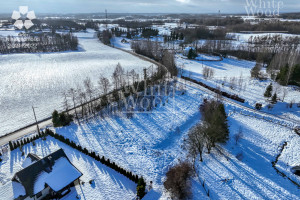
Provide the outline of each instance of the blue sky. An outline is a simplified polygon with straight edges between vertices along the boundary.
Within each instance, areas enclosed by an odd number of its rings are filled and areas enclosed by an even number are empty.
[[[219,9],[223,13],[246,13],[245,5],[250,4],[259,6],[261,1],[270,2],[272,12],[277,9],[278,2],[281,5],[280,12],[300,12],[300,0],[223,0],[0,0],[1,4],[0,9],[0,13],[8,13],[18,9],[18,6],[29,6],[30,10],[33,10],[37,13],[93,13],[97,12],[99,13],[104,12],[105,8],[112,13],[217,13]],[[273,6],[273,1],[275,4],[275,9]],[[266,8],[262,10],[269,9]]]

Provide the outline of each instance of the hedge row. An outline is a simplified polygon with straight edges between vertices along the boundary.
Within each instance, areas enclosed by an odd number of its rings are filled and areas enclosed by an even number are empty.
[[[143,177],[136,175],[131,172],[126,170],[119,166],[114,162],[112,162],[108,159],[107,159],[103,156],[101,157],[97,154],[94,152],[88,150],[79,145],[80,144],[76,145],[73,141],[71,141],[63,136],[58,134],[56,134],[51,130],[46,128],[45,132],[42,132],[30,138],[24,138],[20,140],[11,142],[10,140],[9,145],[11,151],[20,147],[24,145],[32,142],[40,138],[45,137],[49,135],[62,142],[70,146],[87,155],[91,157],[105,165],[113,169],[119,173],[125,176],[131,180],[136,183],[138,183],[139,179]]]
[[[133,172],[128,171],[123,168],[119,166],[114,162],[112,162],[108,159],[104,159],[106,158],[103,156],[102,157],[94,152],[86,149],[79,145],[80,144],[76,145],[73,141],[71,141],[63,136],[58,134],[56,134],[52,131],[48,129],[46,129],[45,132],[46,135],[49,135],[62,142],[70,146],[87,155],[91,157],[105,165],[113,169],[119,173],[125,176],[131,180],[136,183],[138,183],[139,177],[139,176],[132,173]]]
[[[237,101],[243,103],[245,102],[245,99],[238,97],[240,96],[230,94],[226,92],[220,90],[207,85],[202,82],[197,81],[188,77],[182,76],[183,79],[187,80],[202,86],[216,93],[222,94],[221,95],[226,97]]]
[[[40,133],[29,138],[24,138],[20,140],[14,141],[13,142],[9,141],[9,146],[11,151],[12,151],[18,148],[34,141],[37,139],[44,137],[45,137],[48,135],[43,132],[40,132]]]

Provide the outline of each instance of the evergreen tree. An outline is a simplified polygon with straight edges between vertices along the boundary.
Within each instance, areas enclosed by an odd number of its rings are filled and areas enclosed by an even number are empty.
[[[14,149],[11,141],[9,141],[9,146],[11,151]]]
[[[137,196],[141,198],[139,199],[142,199],[146,193],[145,192],[146,184],[142,176],[138,181],[137,190]]]
[[[289,84],[292,85],[300,86],[300,64],[298,64],[294,66],[291,74]]]
[[[183,33],[180,33],[179,40],[183,40],[184,38],[184,37]]]
[[[273,88],[272,83],[266,88],[265,94],[264,92],[264,97],[270,98],[272,95]]]
[[[187,56],[189,60],[190,59],[195,59],[197,56],[197,54],[193,48],[190,48]]]
[[[281,68],[279,73],[277,75],[276,80],[279,84],[283,85],[285,85],[289,82],[287,80],[288,78],[289,70],[289,66],[287,63],[285,66]]]
[[[271,100],[272,104],[276,104],[277,102],[277,94],[275,92],[274,95],[273,95]]]
[[[126,38],[128,39],[132,39],[132,34],[131,36],[130,32],[127,32],[127,34]]]
[[[206,140],[207,138],[206,147],[209,154],[211,147],[214,147],[216,143],[225,143],[228,139],[229,135],[229,131],[227,121],[227,116],[226,114],[224,105],[220,102],[213,100],[211,101],[206,101],[200,106],[200,110],[203,118],[203,126],[201,129],[205,134]]]
[[[58,118],[60,118],[59,114],[57,110],[53,110],[55,111],[52,113],[52,120],[54,127],[59,127],[60,125],[60,119]]]

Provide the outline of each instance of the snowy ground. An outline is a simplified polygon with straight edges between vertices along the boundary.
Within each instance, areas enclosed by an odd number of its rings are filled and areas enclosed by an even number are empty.
[[[205,182],[210,191],[212,199],[300,199],[299,194],[299,188],[291,183],[288,179],[280,177],[273,168],[271,163],[275,158],[279,152],[279,147],[287,140],[290,150],[281,156],[284,165],[289,164],[286,170],[280,170],[285,173],[290,173],[289,169],[295,165],[299,165],[300,156],[298,148],[300,144],[300,138],[292,131],[283,127],[251,117],[246,117],[238,113],[229,116],[230,134],[231,139],[224,147],[223,153],[227,156],[220,155],[216,150],[210,155],[205,155],[203,163],[197,163],[200,176]],[[238,133],[240,126],[243,131],[243,137],[236,145],[233,136]],[[300,178],[295,175],[291,174],[289,175],[300,184]],[[232,179],[226,183],[221,181],[225,179]],[[240,153],[242,158],[236,159]],[[230,105],[226,109],[231,110]]]
[[[242,60],[238,60],[234,58],[226,58],[222,61],[211,62],[190,60],[186,59],[179,55],[176,57],[176,61],[179,68],[183,68],[183,75],[190,77],[194,79],[199,80],[213,87],[219,87],[223,90],[229,93],[238,95],[246,100],[245,104],[253,108],[257,102],[262,103],[264,107],[263,110],[271,113],[284,116],[295,119],[300,121],[300,109],[295,104],[292,109],[286,107],[292,101],[295,103],[299,103],[300,91],[293,87],[283,87],[276,83],[273,83],[273,92],[276,91],[278,98],[282,100],[285,92],[287,92],[283,102],[279,100],[272,110],[268,110],[266,107],[269,103],[263,95],[267,86],[271,83],[270,80],[262,81],[252,79],[250,73],[251,69],[255,66],[255,62],[253,62]],[[214,70],[214,78],[207,80],[203,77],[203,69],[205,66],[210,68]],[[233,78],[235,79],[233,82]]]
[[[111,43],[114,47],[121,48],[127,50],[131,50],[131,43],[130,45],[131,40],[126,38],[124,38],[127,42],[128,43],[123,43],[121,42],[123,38],[124,37],[114,37],[111,39]]]
[[[169,97],[164,106],[160,106],[150,113],[136,114],[130,120],[124,116],[113,116],[104,118],[96,117],[76,123],[72,123],[69,127],[55,128],[56,132],[91,150],[103,155],[119,165],[145,178],[147,183],[153,181],[154,190],[145,196],[145,200],[168,199],[168,194],[162,189],[166,171],[180,160],[186,159],[186,153],[182,147],[183,141],[190,128],[200,121],[201,117],[198,108],[204,97],[212,98],[198,89],[196,85],[186,85],[184,96],[180,91],[174,98]],[[274,161],[279,152],[280,147],[284,142],[288,143],[279,160],[276,167],[300,184],[300,178],[290,173],[290,168],[299,164],[300,156],[299,152],[300,138],[289,128],[281,126],[256,118],[240,114],[241,109],[226,103],[226,110],[229,115],[230,139],[226,145],[221,145],[224,156],[215,150],[209,155],[205,154],[203,163],[197,163],[197,170],[201,179],[205,180],[206,186],[210,191],[211,197],[215,199],[299,199],[299,189],[287,179],[279,176],[273,168],[271,162]],[[86,183],[81,189],[79,188],[64,199],[73,199],[78,194],[87,199],[110,199],[110,195],[114,193],[113,199],[133,199],[135,185],[123,176],[114,174],[114,172],[102,165],[57,141],[48,137],[46,141],[39,140],[36,146],[26,145],[24,149],[26,153],[31,152],[35,153],[42,157],[61,147],[65,150],[72,163],[84,174],[83,178]],[[0,188],[0,193],[10,198],[12,194],[9,184],[9,180],[16,171],[20,170],[24,157],[20,157],[19,149],[2,156],[4,161],[0,163],[1,177],[1,183],[5,184]],[[193,199],[207,199],[203,189],[196,176],[192,181]],[[242,139],[235,145],[234,136],[241,126],[243,133]],[[91,178],[96,180],[96,189],[88,183]],[[233,179],[226,183],[221,182],[226,178]],[[236,159],[237,154],[242,154],[242,158]],[[113,182],[117,184],[112,188]]]
[[[25,155],[29,153],[33,153],[37,155],[41,158],[46,156],[62,147],[63,149],[74,166],[84,174],[80,179],[86,184],[72,188],[72,192],[63,198],[67,200],[75,200],[78,194],[82,200],[101,200],[130,199],[134,199],[136,192],[136,184],[120,174],[88,156],[64,144],[49,136],[46,141],[40,139],[36,141],[36,145],[29,144],[24,146]],[[1,170],[0,179],[0,193],[1,199],[9,200],[10,199],[14,199],[14,194],[16,194],[18,189],[13,183],[11,179],[15,173],[22,169],[22,165],[26,156],[22,156],[20,150],[18,149],[7,153],[3,156],[3,160],[0,164],[0,172]],[[94,184],[89,183],[90,180],[94,180]]]
[[[150,114],[137,114],[131,119],[115,116],[102,119],[98,117],[62,128],[56,128],[56,132],[86,147],[106,156],[120,165],[136,173],[144,176],[147,182],[153,181],[154,189],[144,199],[168,199],[168,194],[163,191],[163,184],[167,170],[181,159],[185,159],[186,153],[182,148],[183,140],[190,128],[202,118],[198,111],[198,106],[207,95],[192,86],[187,86],[187,92],[183,95],[177,95],[174,99],[170,98],[167,104],[159,108]],[[290,153],[296,151],[300,143],[299,137],[289,129],[272,123],[251,117],[246,117],[233,111],[240,111],[235,107],[226,103],[227,113],[231,113],[229,119],[231,138],[227,145],[223,146],[226,157],[213,151],[212,155],[205,155],[205,162],[198,164],[198,169],[201,179],[206,181],[206,185],[210,190],[213,199],[298,199],[299,189],[288,180],[277,175],[271,164],[279,152],[279,146],[285,141],[291,144],[290,151],[282,155],[285,163],[296,165],[300,158],[298,153]],[[206,199],[204,189],[195,177],[192,181],[192,189],[195,199]],[[233,136],[237,131],[242,126],[244,136],[236,146],[233,140]],[[234,178],[230,183],[222,183],[221,180],[227,178]],[[242,152],[243,158],[240,162],[235,156]],[[289,165],[284,172],[286,173],[293,166]],[[300,181],[295,175],[290,174],[296,181]]]
[[[80,47],[79,51],[73,52],[46,53],[18,54],[0,55],[0,108],[1,112],[0,121],[0,135],[2,135],[34,122],[31,106],[35,106],[38,120],[50,116],[54,109],[61,109],[62,105],[62,93],[72,87],[76,87],[77,84],[81,84],[86,77],[90,77],[97,88],[97,79],[102,75],[110,78],[116,64],[119,63],[127,70],[135,69],[136,72],[142,73],[142,69],[151,65],[151,63],[141,60],[131,55],[113,48],[104,45],[97,40],[94,36],[94,32],[90,29],[88,33],[81,32],[76,34],[79,38]],[[0,35],[7,35],[8,31],[0,31]]]

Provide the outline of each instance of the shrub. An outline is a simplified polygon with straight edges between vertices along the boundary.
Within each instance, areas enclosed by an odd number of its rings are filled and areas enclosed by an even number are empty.
[[[164,186],[166,190],[170,192],[172,199],[177,199],[181,200],[189,198],[191,195],[190,187],[191,187],[189,180],[192,175],[193,175],[192,170],[192,166],[187,162],[181,162],[169,170],[166,175],[167,177],[166,181],[164,182]]]
[[[63,112],[59,114],[57,110],[53,110],[55,111],[52,114],[52,120],[54,127],[66,126],[69,125],[72,120],[73,117],[70,115]]]
[[[271,100],[272,104],[276,104],[277,102],[277,94],[275,92],[274,95],[273,95]]]
[[[137,190],[137,196],[140,197],[141,200],[145,195],[146,193],[145,194],[146,184],[142,176],[138,181]]]
[[[261,110],[262,108],[262,104],[258,103],[256,103],[255,107],[257,110]]]
[[[196,50],[195,50],[192,48],[190,48],[187,56],[189,60],[190,59],[195,59],[197,56]]]
[[[273,88],[272,83],[266,88],[265,94],[264,92],[264,97],[270,98],[272,95]]]
[[[241,152],[237,154],[236,157],[239,161],[243,160],[243,156],[244,157],[242,152]]]
[[[251,77],[254,78],[259,78],[260,76],[261,71],[262,67],[263,66],[259,63],[255,63],[257,64],[251,69]]]

